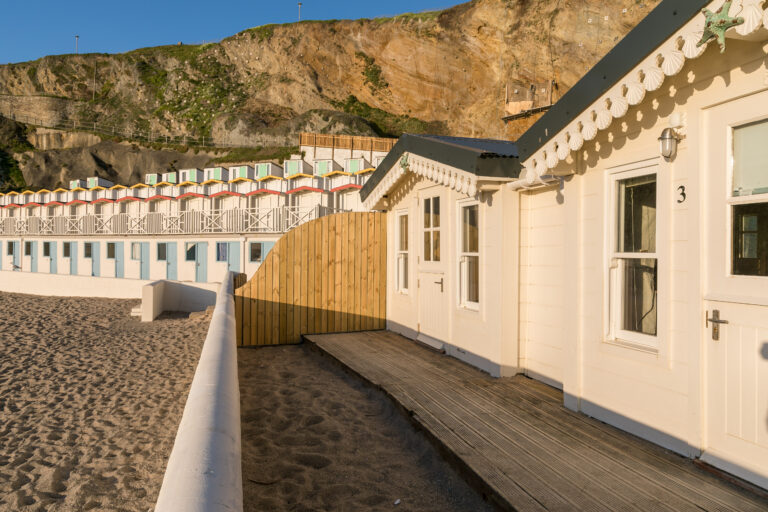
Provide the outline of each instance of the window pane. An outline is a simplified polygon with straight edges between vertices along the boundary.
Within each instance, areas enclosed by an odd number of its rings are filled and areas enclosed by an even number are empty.
[[[432,198],[433,205],[432,210],[432,227],[440,227],[440,199],[441,198],[437,197]]]
[[[469,302],[479,303],[479,256],[466,256],[467,266],[467,287],[466,300]]]
[[[43,245],[43,253],[44,257],[50,257],[50,243],[48,242],[44,242]]]
[[[408,251],[408,219],[407,215],[401,215],[399,218],[399,251]]]
[[[160,261],[167,261],[167,245],[164,243],[158,243],[157,246],[157,260]]]
[[[432,261],[440,261],[440,230],[436,230],[432,232],[432,239],[433,243],[432,246],[433,247],[432,254]]]
[[[733,207],[732,274],[739,275],[768,276],[768,203],[757,203],[759,204],[739,205]]]
[[[250,243],[250,262],[258,262],[262,260],[262,243]]]
[[[87,258],[91,258],[92,256],[92,244],[90,243],[85,243],[84,246],[84,257]]]
[[[655,235],[656,231],[656,175],[650,175],[618,181],[619,193],[618,252],[626,252],[637,253],[642,252],[655,253],[656,249]]]
[[[768,143],[768,120],[754,123],[733,129],[733,196],[743,196],[768,192]]]
[[[25,256],[30,256],[32,252],[32,246],[31,242],[25,242]]]
[[[424,261],[432,261],[431,254],[431,231],[424,231]]]
[[[115,259],[116,249],[116,244],[114,243],[107,243],[107,258],[110,259]]]
[[[478,205],[474,205],[462,208],[462,251],[475,253],[478,252],[479,243],[478,236]]]
[[[226,261],[227,261],[227,255],[228,243],[218,242],[217,245],[217,261],[221,262]]]
[[[424,227],[427,228],[431,227],[430,221],[431,221],[430,217],[431,213],[431,199],[425,199],[424,202]]]
[[[141,258],[141,245],[138,243],[132,243],[131,248],[131,258],[134,260],[140,260]]]
[[[186,252],[186,261],[195,261],[196,259],[196,243],[187,243]]]
[[[622,329],[655,337],[657,330],[657,259],[625,259],[624,263],[623,282],[623,298]]]
[[[71,251],[70,244],[69,242],[65,242],[63,245],[63,256],[66,258],[70,257]]]

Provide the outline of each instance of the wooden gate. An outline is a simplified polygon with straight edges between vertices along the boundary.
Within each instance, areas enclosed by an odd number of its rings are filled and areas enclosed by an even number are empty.
[[[386,285],[386,214],[365,212],[335,214],[306,223],[287,233],[277,242],[252,278],[235,292],[238,343],[242,346],[271,345],[300,343],[302,334],[344,332],[383,329],[385,325]]]

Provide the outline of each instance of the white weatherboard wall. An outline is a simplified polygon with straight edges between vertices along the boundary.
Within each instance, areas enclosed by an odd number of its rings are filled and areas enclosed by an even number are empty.
[[[387,261],[387,328],[429,344],[497,376],[513,375],[518,372],[517,335],[517,249],[517,219],[518,199],[516,195],[499,190],[483,192],[479,203],[480,285],[480,305],[477,311],[459,305],[459,209],[467,196],[409,173],[390,195],[392,200],[387,217],[388,226]],[[425,335],[424,314],[425,301],[420,299],[420,293],[433,292],[440,275],[430,274],[436,267],[423,264],[423,197],[441,196],[441,261],[438,267],[442,273],[444,292],[435,297],[444,302],[434,312],[444,326],[444,336]],[[396,285],[396,243],[398,214],[404,212],[409,215],[409,289],[406,294],[398,291]]]
[[[702,264],[707,250],[700,235],[706,228],[702,221],[707,205],[704,195],[710,147],[703,142],[707,111],[722,103],[764,90],[766,73],[765,44],[729,39],[725,55],[712,46],[697,60],[687,63],[680,74],[668,78],[663,87],[638,105],[552,170],[558,174],[569,174],[561,189],[556,186],[538,191],[509,192],[521,195],[521,360],[530,375],[563,387],[566,405],[679,452],[694,457],[707,447],[705,410],[707,377],[704,354],[711,339],[702,322],[705,314]],[[658,346],[654,351],[607,340],[608,305],[609,231],[614,213],[610,204],[609,176],[614,171],[648,165],[657,162],[657,239],[659,259]],[[674,113],[683,114],[685,125],[677,155],[671,162],[660,159],[658,138]],[[686,201],[680,202],[679,187],[685,187]],[[713,144],[726,144],[725,126],[721,138]],[[762,307],[763,315],[768,316],[768,308]]]
[[[228,272],[219,290],[214,312],[190,390],[155,508],[156,512],[239,512],[243,510],[242,497],[240,412],[237,366],[233,274]]]

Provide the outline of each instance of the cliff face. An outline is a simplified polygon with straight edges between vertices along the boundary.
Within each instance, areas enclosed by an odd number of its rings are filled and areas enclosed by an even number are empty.
[[[318,22],[265,26],[244,31],[217,44],[154,47],[116,55],[93,54],[46,57],[33,62],[0,66],[0,113],[26,114],[45,119],[66,119],[100,123],[170,135],[213,136],[216,142],[261,145],[293,145],[296,131],[306,130],[342,133],[398,135],[403,132],[440,132],[463,136],[515,137],[532,121],[524,120],[506,131],[501,120],[505,90],[512,99],[523,99],[532,83],[536,85],[539,96],[552,78],[560,85],[554,96],[560,96],[659,1],[653,0],[475,0],[440,12],[400,16],[388,19]]]

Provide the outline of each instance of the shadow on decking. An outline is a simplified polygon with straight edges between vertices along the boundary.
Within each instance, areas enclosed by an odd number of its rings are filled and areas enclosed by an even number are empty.
[[[344,334],[308,335],[306,340],[393,399],[480,491],[499,507],[511,510],[754,510],[768,510],[768,498],[758,490],[733,485],[696,466],[692,461],[639,438],[564,407],[561,391],[522,376],[506,379],[495,379],[459,361],[422,347],[390,331]]]

